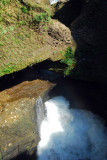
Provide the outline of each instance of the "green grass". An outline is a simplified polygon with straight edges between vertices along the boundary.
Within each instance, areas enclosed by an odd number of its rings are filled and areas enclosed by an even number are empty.
[[[36,15],[35,14],[33,21],[36,22],[49,22],[51,18],[49,17],[51,16],[46,13],[41,13]]]
[[[74,69],[76,62],[75,58],[74,57],[74,50],[73,52],[72,48],[68,48],[65,53],[64,56],[63,60],[59,61],[62,63],[66,64],[67,66],[64,70],[64,74],[65,76],[69,75],[71,70]]]
[[[11,73],[13,73],[11,72],[17,70],[17,65],[10,64],[6,64],[4,68],[1,70],[0,71],[0,76]]]
[[[14,24],[12,23],[17,24],[19,23],[21,25],[31,25],[32,22],[32,25],[35,25],[34,21],[35,22],[42,22],[42,26],[44,22],[45,23],[49,22],[51,18],[50,19],[52,11],[51,6],[50,7],[46,5],[41,5],[34,3],[36,4],[32,5],[28,3],[26,5],[25,1],[24,3],[20,3],[24,1],[22,0],[23,1],[17,0],[10,0],[12,1],[8,0],[1,0],[0,3],[0,22],[3,22],[7,24],[5,25]],[[4,32],[5,34],[5,31]]]
[[[1,0],[0,3],[0,4],[5,5],[10,4],[10,0]]]
[[[22,6],[21,10],[22,10],[23,13],[28,13],[29,12],[26,6]]]
[[[53,52],[57,53],[57,56],[61,55],[58,51],[63,49],[62,47],[58,47],[59,50],[56,51],[53,47],[53,50],[47,43],[49,36],[47,32],[48,28],[48,24],[49,24],[51,20],[52,10],[51,6],[37,4],[35,1],[23,0],[0,0],[0,77],[6,74],[9,74],[15,71],[21,70],[21,69],[25,68],[31,64],[34,64],[35,62],[39,62],[46,59],[50,56],[52,56],[57,59],[55,55],[54,54],[52,55]],[[41,34],[37,34],[39,33],[39,29],[41,29]],[[24,3],[21,2],[23,1]],[[43,46],[45,45],[46,47]],[[49,49],[47,48],[50,47]]]
[[[4,46],[5,45],[1,42],[0,41],[0,46]]]

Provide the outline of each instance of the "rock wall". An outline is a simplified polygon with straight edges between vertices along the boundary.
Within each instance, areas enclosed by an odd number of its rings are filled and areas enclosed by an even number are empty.
[[[95,81],[107,84],[107,64],[106,66],[107,58],[107,40],[106,42],[107,36],[107,20],[106,22],[107,16],[107,1],[103,0],[104,1],[98,0],[91,0],[87,1],[83,1],[81,12],[81,14],[71,23],[70,27],[72,36],[73,36],[77,44],[79,50],[80,51],[76,53],[77,61],[78,59],[77,68],[79,65],[80,69],[82,65],[82,73],[81,77],[85,77],[88,80],[95,80]]]
[[[36,101],[40,96],[42,101],[45,97],[46,99],[46,94],[53,86],[53,84],[47,81],[39,80],[35,80],[30,82],[27,81],[13,87],[9,89],[0,92],[0,139],[0,160],[8,160],[15,157],[20,154],[24,152],[27,152],[28,156],[37,145],[39,140],[40,140],[38,132],[37,122],[36,105]]]

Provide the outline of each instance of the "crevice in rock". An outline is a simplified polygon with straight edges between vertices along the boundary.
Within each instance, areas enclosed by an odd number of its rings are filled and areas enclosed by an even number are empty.
[[[13,74],[9,74],[2,77],[0,77],[0,91],[2,91],[6,89],[10,88],[24,81],[31,81],[36,79],[40,79],[54,81],[56,77],[57,79],[56,73],[55,73],[52,71],[48,71],[49,68],[53,68],[57,69],[58,67],[62,68],[66,65],[60,63],[60,61],[56,61],[54,62],[49,59],[34,65],[30,67],[29,65],[27,68],[26,68],[20,71],[12,73]]]
[[[62,23],[69,27],[72,22],[80,15],[83,1],[81,0],[71,0],[67,2],[65,2],[65,3],[61,9],[59,9],[60,7],[61,4],[62,6],[62,2],[58,2],[55,7],[56,9],[55,15],[52,17],[55,19],[57,19]]]

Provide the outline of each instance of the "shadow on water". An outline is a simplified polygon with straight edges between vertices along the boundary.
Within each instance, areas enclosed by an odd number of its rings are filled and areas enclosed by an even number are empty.
[[[16,72],[12,74],[6,75],[0,78],[0,91],[7,89],[19,84],[20,83],[24,81],[31,81],[36,79],[37,77],[35,72],[34,74],[34,71],[29,67],[27,67],[27,68],[18,72]]]
[[[6,89],[10,88],[21,83],[25,81],[30,81],[38,79],[46,79],[51,81],[51,80],[55,78],[49,79],[47,78],[50,77],[50,78],[53,76],[49,75],[52,73],[47,71],[49,70],[48,69],[51,67],[56,65],[57,67],[57,63],[59,63],[61,65],[63,65],[58,62],[55,62],[54,62],[50,60],[46,60],[38,64],[36,64],[31,67],[27,67],[27,68],[17,72],[11,73],[13,74],[6,75],[2,77],[0,77],[0,91],[2,91]]]

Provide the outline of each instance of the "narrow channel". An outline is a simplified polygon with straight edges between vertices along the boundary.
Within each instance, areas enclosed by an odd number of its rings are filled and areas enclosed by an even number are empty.
[[[107,160],[107,131],[105,127],[104,126],[104,121],[98,116],[89,111],[81,109],[77,109],[71,108],[69,103],[65,98],[61,96],[57,96],[45,102],[46,115],[45,116],[44,120],[41,125],[40,134],[41,140],[39,143],[37,148],[38,160],[102,160]]]

